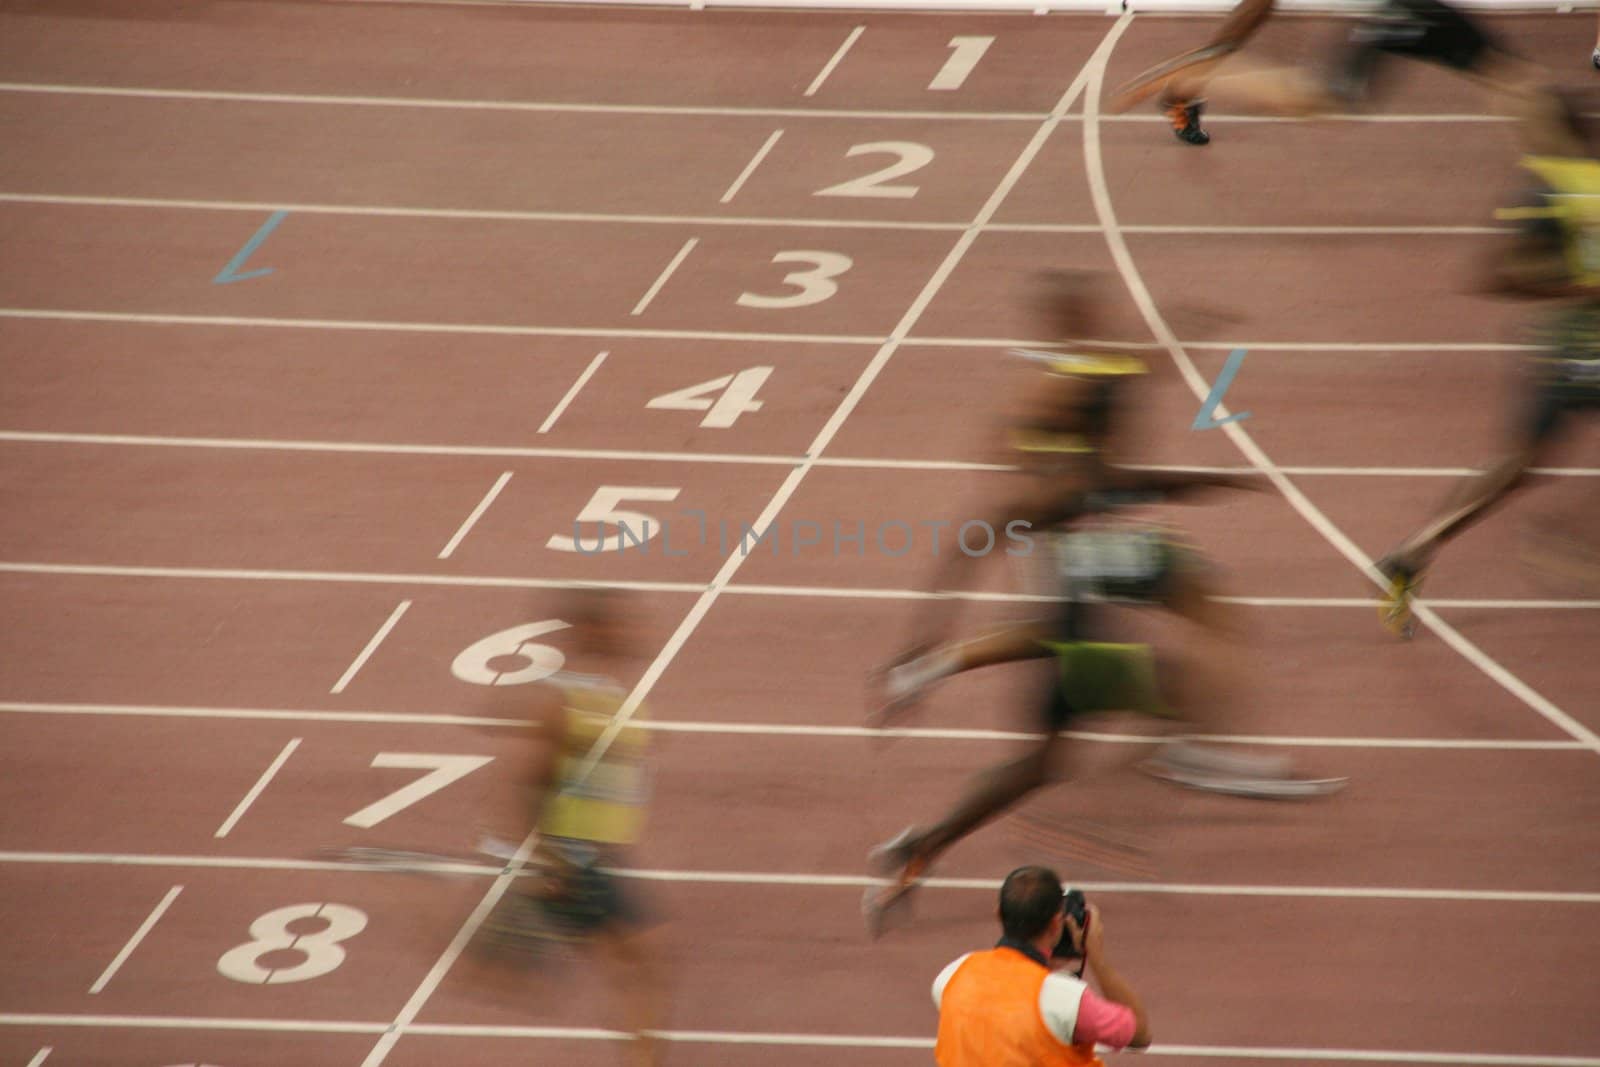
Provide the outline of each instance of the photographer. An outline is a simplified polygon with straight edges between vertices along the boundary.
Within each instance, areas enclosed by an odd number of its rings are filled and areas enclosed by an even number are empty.
[[[1085,907],[1080,893],[1066,894],[1056,874],[1042,867],[1022,867],[1010,873],[1001,887],[999,915],[1004,935],[993,950],[965,954],[945,968],[933,983],[933,997],[940,1016],[935,1058],[940,1067],[1018,1067],[1101,1064],[1095,1053],[1096,1043],[1116,1050],[1149,1046],[1150,1024],[1139,998],[1107,962],[1103,947],[1103,928],[1097,908]],[[1096,994],[1081,977],[1051,972],[1052,962],[1080,958],[1104,994]]]

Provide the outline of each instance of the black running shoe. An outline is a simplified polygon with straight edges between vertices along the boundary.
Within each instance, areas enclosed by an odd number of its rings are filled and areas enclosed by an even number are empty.
[[[1179,140],[1192,145],[1201,146],[1208,144],[1210,140],[1209,134],[1201,128],[1200,121],[1204,101],[1174,101],[1166,102],[1163,106],[1165,115],[1171,123],[1175,135]]]

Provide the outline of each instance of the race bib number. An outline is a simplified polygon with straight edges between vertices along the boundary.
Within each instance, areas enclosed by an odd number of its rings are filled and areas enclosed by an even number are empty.
[[[1061,546],[1061,564],[1064,576],[1073,581],[1083,583],[1097,583],[1104,580],[1138,580],[1153,577],[1160,568],[1161,555],[1159,535],[1146,531],[1087,531],[1066,535]]]

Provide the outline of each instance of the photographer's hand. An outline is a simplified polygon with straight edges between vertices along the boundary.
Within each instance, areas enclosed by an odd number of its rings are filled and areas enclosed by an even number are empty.
[[[1080,930],[1069,916],[1068,920],[1082,944],[1086,966],[1105,998],[1129,1008],[1135,1015],[1136,1031],[1128,1047],[1143,1048],[1150,1044],[1151,1036],[1148,1017],[1138,996],[1109,963],[1104,950],[1104,924],[1097,906],[1090,904],[1087,910],[1086,929]]]

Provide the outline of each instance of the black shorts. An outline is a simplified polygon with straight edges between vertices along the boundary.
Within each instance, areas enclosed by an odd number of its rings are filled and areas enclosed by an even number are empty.
[[[540,905],[548,921],[581,936],[619,927],[640,927],[648,924],[647,913],[636,897],[617,876],[602,869],[597,865],[586,865],[567,872],[548,893],[540,894]]]
[[[1526,441],[1533,444],[1540,444],[1554,437],[1567,423],[1571,414],[1580,411],[1600,411],[1600,361],[1591,360],[1583,362],[1550,360],[1534,375],[1524,412],[1521,429]]]
[[[1568,421],[1568,415],[1581,410],[1600,410],[1600,306],[1585,306],[1563,312],[1550,319],[1545,340],[1549,351],[1529,360],[1530,371],[1519,429],[1526,443],[1541,444],[1556,435]]]
[[[1436,0],[1390,0],[1379,14],[1359,23],[1352,33],[1336,91],[1350,98],[1361,96],[1368,90],[1381,54],[1398,55],[1433,63],[1462,72],[1476,71],[1489,53],[1502,50],[1484,30],[1460,11]]]

